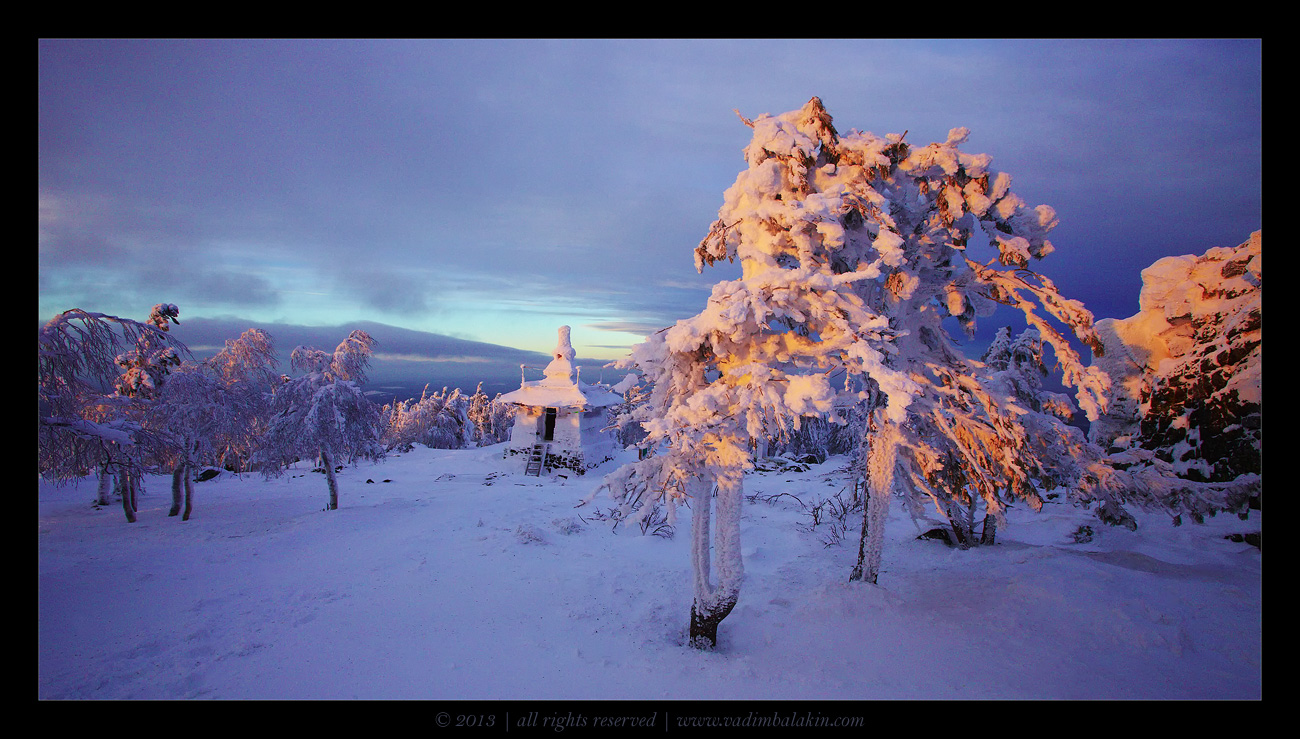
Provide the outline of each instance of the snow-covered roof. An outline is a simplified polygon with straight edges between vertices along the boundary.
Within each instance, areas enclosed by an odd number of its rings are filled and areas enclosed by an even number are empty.
[[[524,382],[521,388],[501,396],[500,401],[530,406],[563,408],[572,407],[586,407],[590,408],[610,406],[622,402],[623,398],[602,387],[588,385],[579,381],[566,384],[550,384],[545,379],[538,381]]]
[[[574,407],[593,408],[610,406],[622,402],[622,397],[601,386],[592,386],[577,380],[571,361],[576,355],[569,338],[570,326],[562,326],[559,330],[559,340],[553,354],[553,361],[544,369],[544,378],[536,381],[522,381],[520,389],[501,395],[501,401],[530,406],[564,408]]]

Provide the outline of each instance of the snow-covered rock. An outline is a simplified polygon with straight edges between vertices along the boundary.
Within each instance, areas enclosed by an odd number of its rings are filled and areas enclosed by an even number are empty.
[[[1106,351],[1092,361],[1112,377],[1114,392],[1109,412],[1091,427],[1092,440],[1100,445],[1131,446],[1150,450],[1174,466],[1180,477],[1193,480],[1226,481],[1248,473],[1260,473],[1262,441],[1262,286],[1261,231],[1236,248],[1212,248],[1203,255],[1165,257],[1144,270],[1139,312],[1130,318],[1098,320],[1097,329]]]

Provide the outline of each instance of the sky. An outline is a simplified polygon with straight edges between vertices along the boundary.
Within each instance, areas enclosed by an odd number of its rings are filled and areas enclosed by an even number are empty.
[[[799,109],[813,95],[821,98],[840,132],[903,133],[914,146],[945,140],[951,127],[971,129],[964,151],[989,154],[1024,201],[1055,207],[1061,224],[1050,235],[1057,252],[1033,266],[1101,318],[1136,314],[1142,269],[1160,258],[1237,245],[1262,228],[1262,43],[1257,40],[740,40],[628,39],[532,40],[76,40],[38,41],[38,320],[73,307],[142,319],[156,302],[176,303],[182,316],[238,325],[340,326],[363,321],[547,354],[561,325],[570,325],[579,357],[617,359],[648,333],[700,312],[714,283],[739,276],[738,265],[694,268],[693,255],[741,168],[750,131],[739,118]]]

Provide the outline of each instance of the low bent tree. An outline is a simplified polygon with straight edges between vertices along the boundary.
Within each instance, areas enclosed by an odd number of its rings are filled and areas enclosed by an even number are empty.
[[[240,470],[263,430],[267,408],[267,396],[279,378],[273,371],[276,364],[271,336],[258,329],[248,329],[238,339],[228,340],[221,351],[202,363],[185,362],[172,373],[147,415],[146,426],[165,441],[174,458],[172,481],[173,504],[169,515],[188,520],[193,506],[192,478],[197,467],[203,464]]]
[[[163,303],[155,305],[147,322],[76,309],[64,311],[38,330],[38,471],[44,478],[60,483],[80,478],[97,469],[100,475],[99,503],[107,503],[109,483],[116,484],[122,495],[124,512],[129,523],[136,520],[135,498],[146,457],[155,452],[159,441],[142,425],[142,418],[172,369],[189,350],[168,333],[169,323],[179,323],[177,306]]]

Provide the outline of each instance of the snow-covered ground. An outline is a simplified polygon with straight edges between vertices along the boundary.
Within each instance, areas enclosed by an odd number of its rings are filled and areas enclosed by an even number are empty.
[[[1038,513],[1014,507],[996,546],[960,551],[923,539],[902,505],[892,507],[879,586],[846,582],[856,555],[856,531],[841,546],[824,546],[829,529],[804,530],[810,518],[790,497],[746,504],[742,526],[746,578],[739,605],[721,625],[717,652],[700,652],[682,644],[690,605],[689,511],[682,511],[674,539],[612,531],[597,515],[612,506],[604,496],[579,509],[598,477],[534,478],[512,468],[497,447],[459,451],[423,449],[342,471],[339,511],[325,512],[326,482],[303,466],[278,480],[228,474],[197,485],[193,519],[169,518],[170,478],[149,478],[136,525],[127,523],[119,506],[95,508],[93,479],[68,487],[38,486],[38,697],[44,699],[762,699],[1254,699],[1262,694],[1262,553],[1257,547],[1224,539],[1227,534],[1261,530],[1260,512],[1174,527],[1162,513],[1138,514],[1138,531],[1102,526],[1086,511],[1052,503]],[[808,504],[842,490],[842,457],[802,473],[754,473],[746,477],[746,494],[790,493]],[[1090,543],[1075,543],[1072,535],[1084,523],[1097,534]]]

